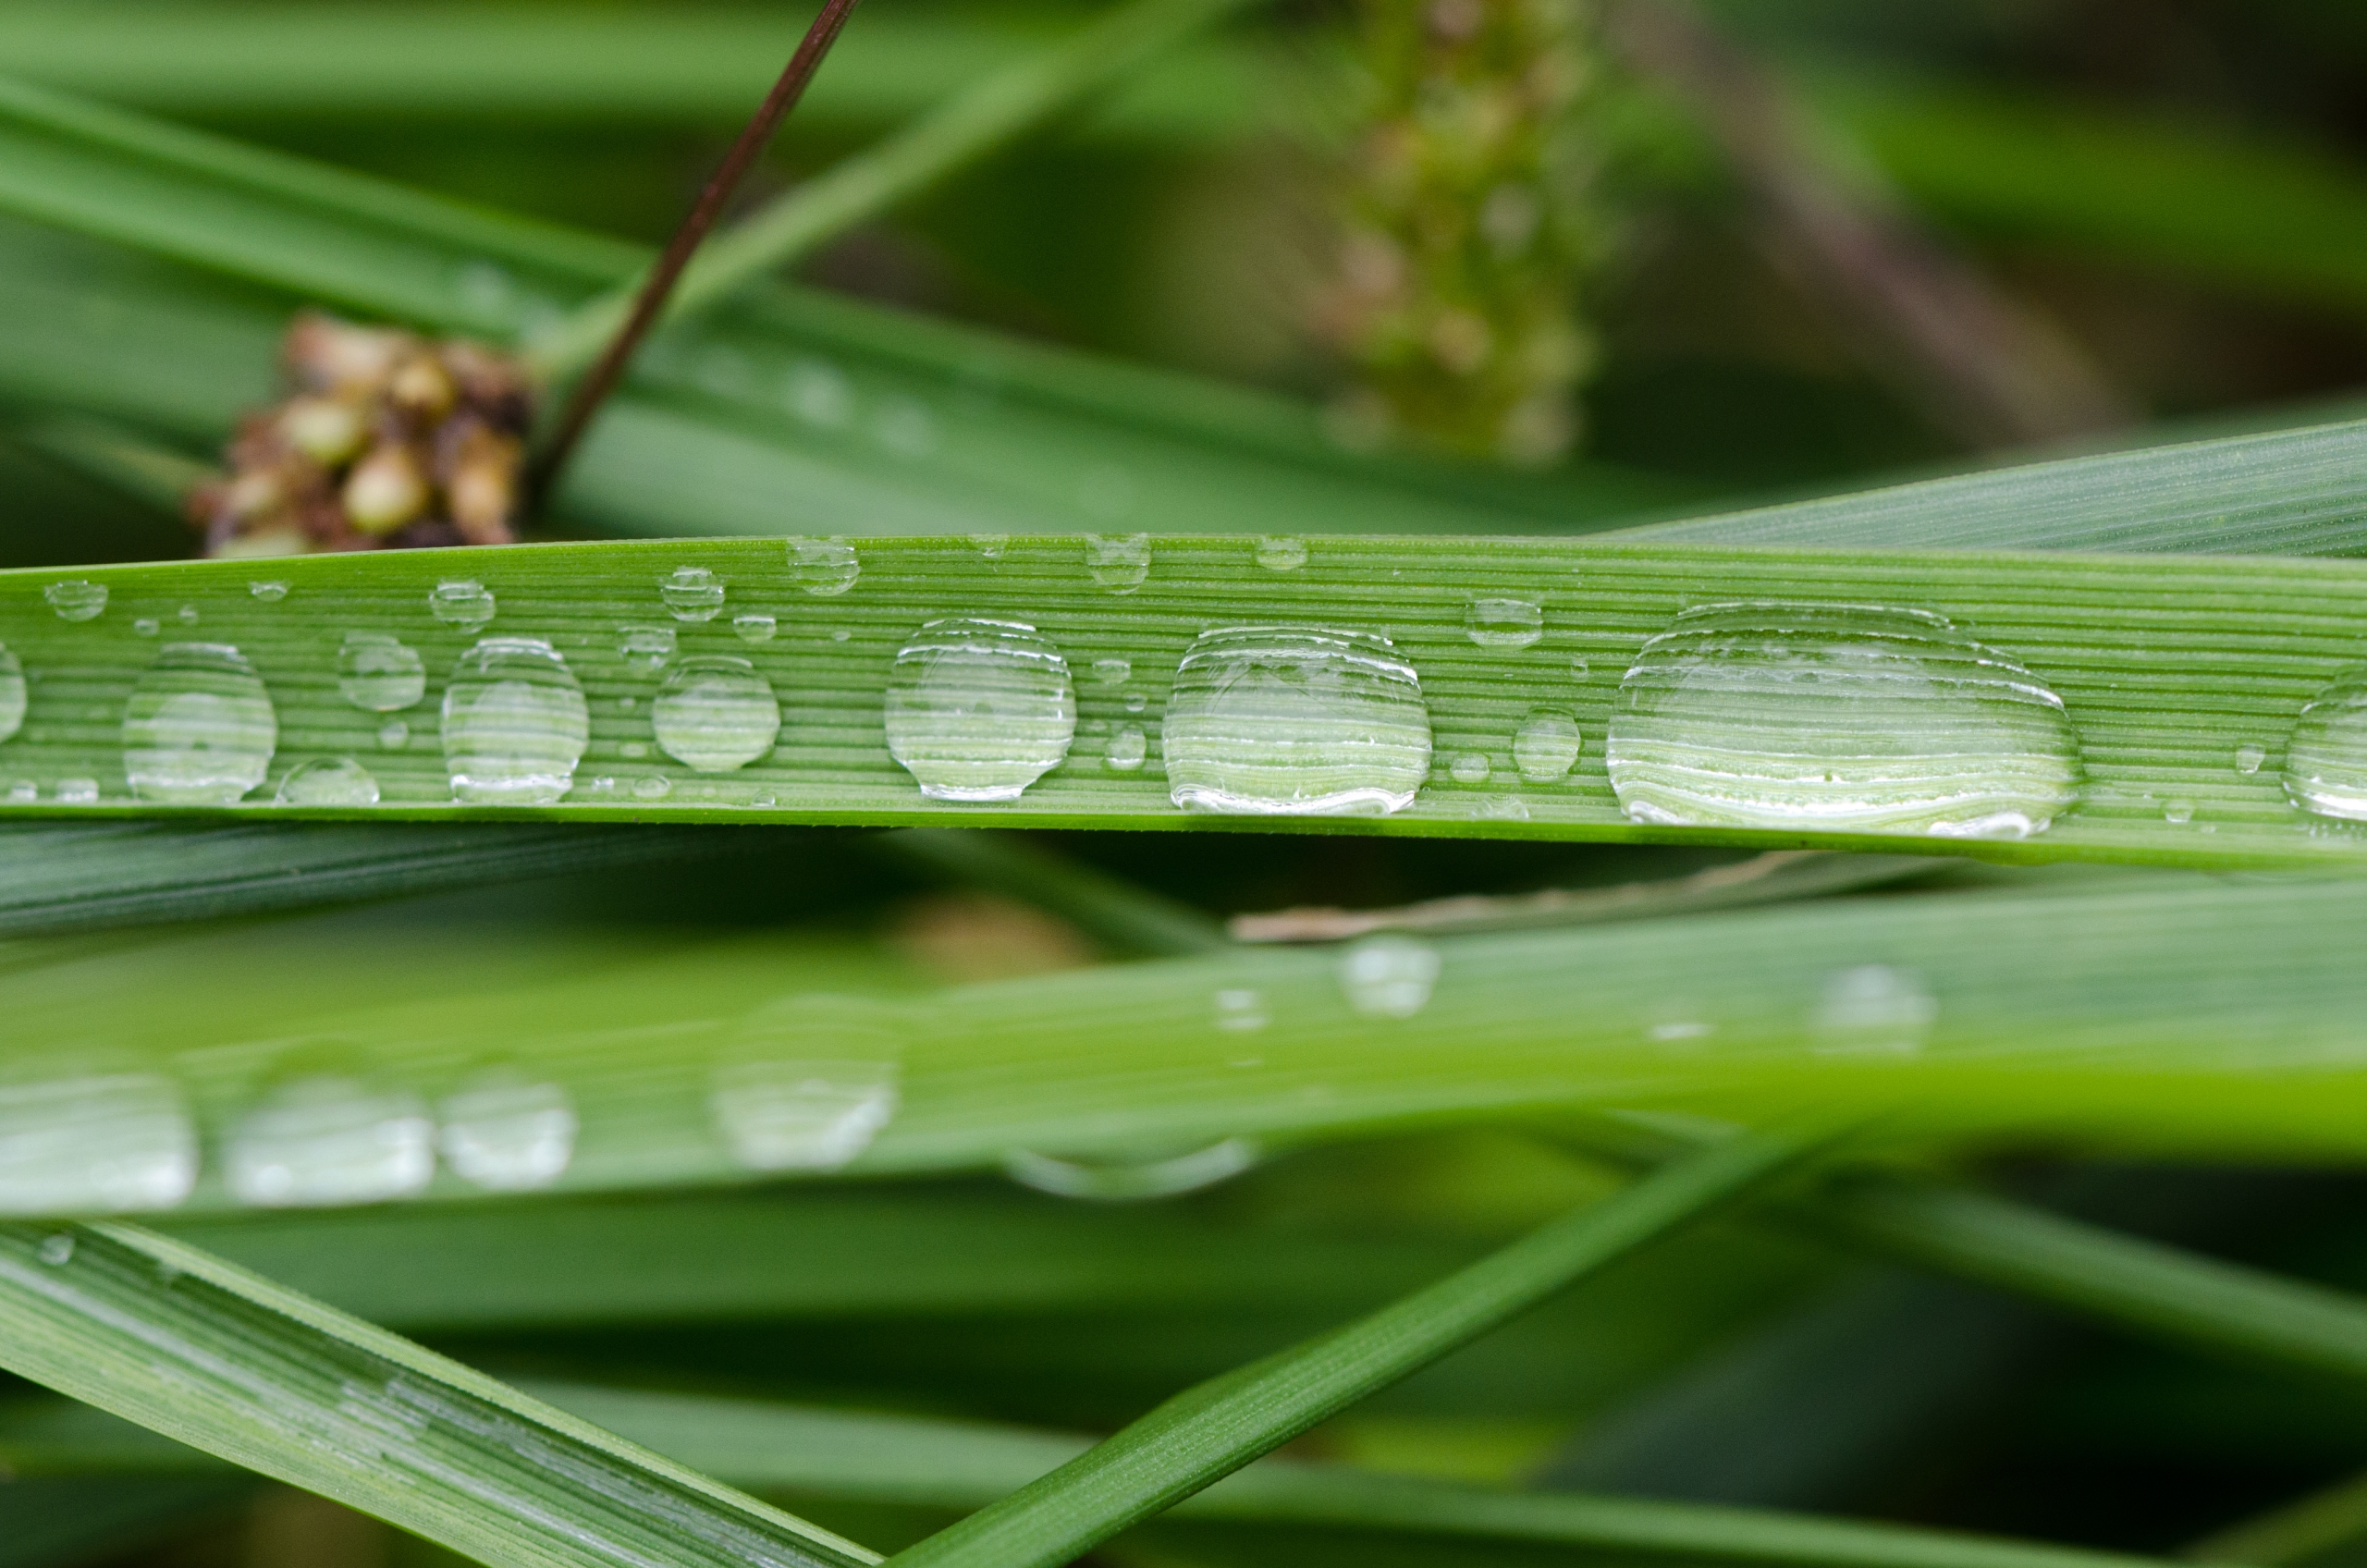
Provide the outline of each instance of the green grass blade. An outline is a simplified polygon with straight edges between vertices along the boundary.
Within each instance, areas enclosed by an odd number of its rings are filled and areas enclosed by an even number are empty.
[[[1565,1218],[1445,1280],[1339,1330],[1183,1393],[1058,1469],[890,1560],[915,1568],[991,1563],[998,1568],[1049,1568],[1192,1495],[1355,1402],[1521,1313],[1572,1282],[1760,1183],[1807,1155],[1821,1141],[1802,1133],[1750,1133],[1650,1174],[1618,1194]]]
[[[246,1484],[210,1476],[146,1476],[125,1478],[39,1478],[12,1476],[0,1487],[0,1568],[67,1568],[144,1547],[233,1506],[251,1489]]]
[[[370,1326],[332,1312],[172,1240],[126,1226],[0,1227],[0,1366],[236,1464],[313,1490],[482,1560],[566,1568],[624,1563],[847,1568],[875,1560],[862,1550]]]
[[[2336,1554],[2367,1537],[2367,1477],[2354,1477],[2214,1533],[2179,1553],[2189,1561],[2248,1564],[2254,1568],[2291,1568]]]

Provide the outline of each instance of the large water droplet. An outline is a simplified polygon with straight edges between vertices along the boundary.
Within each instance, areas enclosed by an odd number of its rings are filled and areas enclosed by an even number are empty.
[[[852,587],[860,576],[860,563],[855,547],[844,539],[791,538],[785,543],[794,582],[806,593],[816,596],[841,595]]]
[[[1427,943],[1404,936],[1379,936],[1355,944],[1342,956],[1338,983],[1353,1010],[1366,1016],[1401,1019],[1415,1016],[1427,1005],[1443,963],[1440,953]]]
[[[672,756],[702,773],[730,772],[767,753],[777,739],[780,723],[779,705],[771,687],[746,659],[710,655],[685,661],[667,680],[652,709],[656,741]]]
[[[465,803],[547,804],[565,797],[589,740],[587,702],[563,656],[543,640],[520,637],[482,638],[461,659],[442,703],[442,741],[454,798]]]
[[[277,741],[276,717],[264,685],[236,646],[210,643],[164,644],[154,664],[141,675],[127,704],[122,729],[126,775],[133,790],[145,800],[180,804],[226,804],[235,802],[263,782]]]
[[[925,624],[898,653],[886,694],[885,723],[890,754],[915,778],[924,794],[935,799],[976,802],[1012,800],[1065,758],[1074,735],[1075,705],[1069,666],[1054,643],[1024,623],[950,618]]]
[[[1560,781],[1571,772],[1582,750],[1582,735],[1576,717],[1565,709],[1543,707],[1533,709],[1515,734],[1514,744],[1515,766],[1525,781],[1540,784]]]
[[[69,1076],[18,1082],[0,1086],[0,1214],[51,1214],[145,1211],[172,1208],[188,1197],[197,1177],[199,1155],[196,1133],[182,1096],[171,1081],[153,1074],[132,1072]]]
[[[2018,838],[2038,832],[2075,802],[2081,776],[2078,741],[2056,694],[2010,656],[1969,640],[1936,616],[1857,606],[1731,604],[1689,609],[1645,645],[1620,687],[1606,741],[1607,769],[1623,808],[1633,821],[1680,825]]]
[[[1147,533],[1126,535],[1084,535],[1085,561],[1094,584],[1115,594],[1122,594],[1134,593],[1147,581],[1151,562],[1150,538]]]
[[[1473,601],[1466,614],[1466,632],[1471,642],[1481,647],[1513,650],[1527,648],[1540,640],[1544,630],[1541,606],[1528,601],[1508,598],[1483,598]]]
[[[659,582],[661,600],[676,619],[687,622],[705,622],[712,619],[722,610],[728,592],[725,583],[709,569],[681,565]]]
[[[373,712],[395,712],[416,704],[424,694],[426,678],[422,655],[389,633],[356,631],[346,634],[338,653],[338,686],[341,695],[355,707]]]
[[[490,622],[497,613],[496,598],[492,592],[472,580],[453,580],[441,582],[427,594],[430,611],[437,620],[468,631],[474,631]]]
[[[408,1093],[377,1089],[353,1077],[328,1073],[295,1078],[276,1085],[234,1126],[226,1149],[225,1179],[235,1197],[259,1207],[312,1207],[374,1202],[411,1196],[423,1189],[433,1175],[435,1126],[423,1103]]]
[[[104,613],[108,598],[108,589],[105,584],[79,580],[67,580],[50,583],[43,588],[43,597],[60,619],[71,622],[86,622]]]
[[[1196,638],[1180,663],[1163,729],[1163,750],[1174,802],[1187,808],[1246,814],[1353,814],[1394,812],[1411,802],[1428,774],[1431,751],[1430,725],[1417,676],[1384,637],[1317,629],[1269,628],[1220,629]]]
[[[1938,1016],[1939,1005],[1914,973],[1874,963],[1838,971],[1828,979],[1813,1019],[1812,1031],[1818,1050],[1837,1054],[1912,1054],[1919,1049]]]
[[[2342,820],[2367,821],[2367,665],[2340,673],[2304,706],[2287,745],[2283,784],[2293,803],[2317,815]]]
[[[1187,1153],[1130,1159],[1082,1159],[1059,1158],[1025,1150],[1014,1150],[1005,1156],[1004,1170],[1015,1182],[1033,1190],[1065,1198],[1101,1202],[1137,1202],[1175,1196],[1206,1188],[1244,1173],[1257,1165],[1258,1145],[1248,1138],[1232,1137]]]
[[[288,806],[349,807],[375,805],[381,797],[375,777],[350,756],[313,759],[288,772],[276,794],[276,803]]]
[[[548,1186],[564,1173],[571,1160],[580,1123],[571,1098],[562,1086],[506,1069],[491,1069],[473,1077],[438,1104],[439,1145],[449,1169],[475,1185],[493,1191],[526,1191]]]
[[[29,705],[28,687],[18,655],[0,643],[0,742],[14,737],[21,726]]]

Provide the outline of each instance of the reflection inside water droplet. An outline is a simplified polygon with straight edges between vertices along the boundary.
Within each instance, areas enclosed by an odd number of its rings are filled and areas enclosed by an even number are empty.
[[[1912,972],[1874,963],[1839,971],[1828,979],[1813,1021],[1812,1033],[1819,1051],[1841,1054],[1913,1054],[1920,1049],[1939,1013],[1938,1003]]]
[[[1449,773],[1454,782],[1466,785],[1475,785],[1487,782],[1491,776],[1492,769],[1490,760],[1484,753],[1466,753],[1455,756],[1450,765]]]
[[[475,1185],[492,1191],[528,1191],[548,1186],[565,1173],[570,1162],[580,1127],[571,1097],[562,1086],[508,1069],[492,1069],[476,1075],[438,1103],[439,1145],[448,1168]]]
[[[382,749],[392,751],[402,749],[410,740],[410,729],[407,723],[399,719],[391,719],[380,727],[377,732],[377,741]]]
[[[2260,745],[2249,743],[2238,747],[2235,754],[2235,765],[2238,772],[2248,776],[2257,774],[2266,760],[2266,750]]]
[[[780,725],[779,705],[771,687],[747,659],[710,656],[688,660],[668,678],[652,708],[656,739],[667,753],[701,773],[728,773],[765,755],[775,744]]]
[[[712,620],[722,610],[727,595],[727,585],[709,569],[687,565],[678,567],[659,582],[660,596],[669,612],[678,620],[695,623]]]
[[[1075,731],[1075,704],[1069,666],[1054,643],[1023,623],[950,618],[925,624],[898,652],[886,693],[885,724],[889,752],[930,798],[971,802],[1012,800],[1066,757]]]
[[[1092,669],[1097,681],[1107,686],[1121,686],[1133,675],[1131,660],[1115,656],[1098,659],[1093,662]]]
[[[1290,571],[1304,566],[1308,557],[1308,546],[1303,539],[1289,537],[1262,537],[1257,544],[1254,557],[1260,567],[1276,571]]]
[[[1568,777],[1582,750],[1582,737],[1576,717],[1565,709],[1540,707],[1532,710],[1516,733],[1514,743],[1514,761],[1523,780],[1539,784],[1555,782]]]
[[[1338,974],[1342,991],[1355,1011],[1369,1017],[1409,1018],[1420,1012],[1427,1004],[1442,966],[1441,955],[1428,944],[1407,936],[1384,935],[1366,939],[1350,947],[1341,959]]]
[[[671,793],[672,785],[670,780],[661,776],[647,776],[634,780],[631,791],[636,800],[654,801],[664,799]]]
[[[678,635],[674,628],[662,626],[630,626],[623,629],[619,640],[619,651],[629,667],[644,673],[653,673],[661,668],[673,657],[678,645]]]
[[[756,643],[770,641],[776,634],[778,627],[777,618],[767,614],[751,612],[735,616],[731,623],[736,635],[744,643]]]
[[[414,1195],[425,1187],[434,1173],[434,1123],[416,1096],[374,1088],[351,1076],[325,1073],[286,1081],[270,1089],[234,1126],[226,1149],[224,1177],[235,1197],[258,1207],[315,1207],[383,1201]]]
[[[141,677],[126,704],[122,731],[125,775],[142,800],[178,804],[227,804],[262,784],[277,741],[277,718],[265,687],[238,648],[227,644],[181,643],[163,645],[154,663]]]
[[[248,585],[251,595],[257,600],[266,603],[276,603],[286,598],[289,591],[289,584],[282,581],[251,581]]]
[[[473,580],[448,580],[441,582],[428,594],[429,609],[437,620],[468,631],[477,630],[494,619],[497,612],[496,598],[492,592]]]
[[[791,538],[785,543],[793,581],[806,593],[816,596],[837,596],[849,591],[860,577],[860,563],[855,547],[844,539]]]
[[[898,1101],[897,1071],[893,1063],[875,1060],[742,1060],[717,1069],[708,1102],[717,1126],[737,1162],[751,1170],[836,1170],[858,1157],[893,1116]]]
[[[289,772],[276,793],[276,803],[287,806],[345,807],[374,805],[380,799],[380,789],[374,776],[350,756],[311,760]]]
[[[11,1215],[134,1212],[170,1209],[185,1200],[195,1183],[199,1157],[195,1128],[179,1090],[170,1080],[151,1073],[127,1072],[22,1079],[0,1084],[0,1212]]]
[[[1114,594],[1124,594],[1137,591],[1147,579],[1151,562],[1151,545],[1147,533],[1126,535],[1085,534],[1084,540],[1085,563],[1094,584]]]
[[[1466,633],[1473,643],[1485,648],[1513,650],[1527,648],[1539,641],[1543,633],[1542,609],[1538,604],[1513,598],[1485,598],[1473,601],[1466,614]]]
[[[1143,727],[1128,723],[1118,727],[1112,733],[1106,753],[1106,762],[1109,768],[1116,771],[1128,772],[1139,769],[1147,760],[1147,741]]]
[[[1428,774],[1432,748],[1429,715],[1417,674],[1383,637],[1343,631],[1289,627],[1225,629],[1196,639],[1179,666],[1162,731],[1163,753],[1173,802],[1187,808],[1233,813],[1312,815],[1394,812],[1410,802]]]
[[[69,622],[84,622],[93,619],[104,612],[108,599],[108,587],[79,579],[51,582],[43,588],[43,597],[60,619]]]
[[[1004,1156],[1004,1170],[1011,1179],[1024,1186],[1059,1197],[1100,1202],[1133,1202],[1171,1197],[1208,1187],[1247,1171],[1257,1163],[1258,1146],[1250,1138],[1232,1137],[1184,1154],[1129,1159],[1061,1158],[1018,1149]]]
[[[2367,820],[2367,665],[2339,674],[2304,706],[2287,744],[2283,785],[2294,805],[2322,817],[2353,821]]]
[[[345,635],[338,652],[338,689],[345,700],[355,707],[373,712],[394,712],[414,705],[423,697],[426,676],[421,655],[391,634],[357,631]]]
[[[442,739],[453,796],[464,803],[549,804],[566,796],[589,739],[589,716],[585,699],[564,657],[543,640],[521,637],[485,637],[463,655],[443,700]]]

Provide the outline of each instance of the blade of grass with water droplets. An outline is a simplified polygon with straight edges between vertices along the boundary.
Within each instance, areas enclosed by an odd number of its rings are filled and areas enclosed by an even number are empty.
[[[552,1568],[681,1568],[702,1563],[722,1568],[858,1568],[874,1555],[386,1332],[313,1304],[179,1243],[129,1226],[6,1226],[0,1239],[0,1366],[224,1459],[333,1498],[472,1557]]]

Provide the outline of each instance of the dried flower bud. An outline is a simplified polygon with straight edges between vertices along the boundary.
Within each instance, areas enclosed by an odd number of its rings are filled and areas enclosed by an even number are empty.
[[[320,389],[372,386],[384,381],[405,353],[414,349],[417,340],[409,334],[393,329],[363,327],[309,311],[299,316],[286,338],[283,353],[290,374],[300,384]]]
[[[352,458],[360,450],[366,434],[364,420],[360,409],[330,397],[298,397],[283,406],[276,423],[276,434],[291,447],[323,466],[336,466]]]
[[[448,513],[462,537],[473,545],[513,542],[509,522],[516,501],[522,447],[515,437],[498,434],[480,425],[467,428],[451,444],[442,472]]]
[[[393,371],[386,383],[386,398],[392,408],[412,420],[424,423],[441,419],[451,410],[458,398],[458,389],[436,354],[423,349],[405,358]]]
[[[419,516],[429,502],[429,486],[421,464],[407,446],[388,441],[374,449],[355,466],[339,493],[344,511],[355,530],[373,536],[392,533]]]

